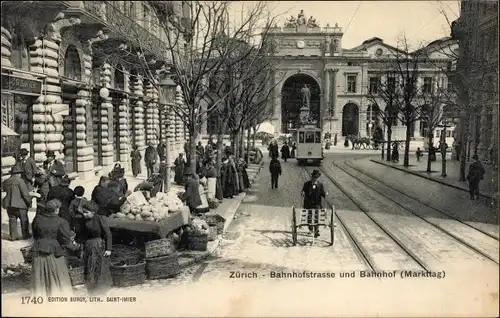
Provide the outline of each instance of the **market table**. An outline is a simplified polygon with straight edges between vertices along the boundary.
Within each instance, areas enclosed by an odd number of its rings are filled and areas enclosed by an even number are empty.
[[[114,218],[107,218],[108,224],[110,228],[115,229],[125,230],[143,233],[149,233],[157,235],[161,238],[165,238],[169,233],[189,223],[189,218],[190,216],[189,209],[184,209],[178,212],[170,213],[168,217],[160,222],[144,221]]]

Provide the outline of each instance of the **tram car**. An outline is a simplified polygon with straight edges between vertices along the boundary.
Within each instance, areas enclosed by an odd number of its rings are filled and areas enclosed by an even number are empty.
[[[313,164],[319,165],[324,158],[323,152],[322,133],[322,129],[318,128],[311,128],[304,127],[295,130],[292,137],[297,147],[295,156],[297,160],[299,165],[303,165],[308,163]]]

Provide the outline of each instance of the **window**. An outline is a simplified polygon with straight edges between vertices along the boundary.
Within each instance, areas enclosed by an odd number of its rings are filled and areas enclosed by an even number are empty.
[[[315,133],[313,132],[306,132],[306,138],[305,143],[314,143],[315,141]]]
[[[357,76],[355,75],[348,75],[347,78],[347,92],[350,93],[355,93],[356,91],[356,80]]]
[[[387,78],[387,86],[388,90],[393,91],[395,91],[396,85],[396,81],[395,77],[391,76]]]
[[[12,66],[16,67],[16,68],[24,70],[29,71],[30,69],[29,53],[23,36],[18,34],[14,34],[12,38],[11,60]]]
[[[424,77],[423,90],[424,93],[431,93],[432,91],[432,77]]]
[[[372,77],[370,78],[369,87],[369,93],[372,94],[377,94],[378,87],[378,83],[379,79],[376,77]]]
[[[321,143],[321,132],[316,132],[315,135],[315,143]]]
[[[453,77],[449,77],[447,83],[447,85],[446,89],[448,92],[452,92],[454,91],[453,82]]]
[[[304,137],[305,133],[303,132],[299,132],[299,143],[304,143]]]
[[[149,8],[145,5],[143,5],[143,25],[145,29],[149,29],[150,28],[151,16],[151,12]]]
[[[80,81],[81,79],[81,65],[80,61],[79,54],[75,46],[71,45],[69,45],[66,51],[64,63],[64,76],[68,78]]]

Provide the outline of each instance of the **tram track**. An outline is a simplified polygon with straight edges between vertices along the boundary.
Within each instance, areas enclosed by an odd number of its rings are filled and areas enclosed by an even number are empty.
[[[348,169],[333,161],[334,165],[355,179],[361,182],[374,191],[402,208],[404,210],[412,214],[422,220],[438,229],[456,241],[485,258],[499,265],[498,252],[498,244],[499,238],[470,224],[459,219],[450,214],[433,207],[410,195],[385,183],[377,178],[362,170],[352,165],[351,161],[344,161],[343,163]],[[444,216],[453,220],[457,224],[451,224],[445,219],[439,218],[439,216]],[[355,175],[350,169],[370,179],[368,180]],[[421,207],[418,209],[412,208],[410,205],[416,202]],[[379,184],[388,191],[382,191],[380,186],[373,185],[373,181]],[[465,240],[476,241],[476,244],[471,244]],[[460,234],[466,237],[466,239],[460,238]],[[397,195],[389,195],[390,191]],[[396,201],[395,197],[401,199]],[[478,232],[473,234],[471,231]]]
[[[416,259],[401,246],[398,241],[387,234],[387,230],[369,215],[362,207],[331,178],[323,170],[323,174],[334,186],[334,193],[338,194],[341,193],[348,201],[347,206],[351,205],[356,210],[360,209],[370,221],[363,220],[359,223],[360,215],[355,216],[351,215],[350,210],[343,214],[339,209],[339,205],[335,203],[342,202],[345,206],[346,200],[339,200],[339,196],[335,196],[335,202],[332,202],[331,193],[329,192],[325,201],[331,206],[336,206],[336,218],[342,230],[357,254],[367,266],[367,267],[373,271],[413,269],[421,269],[428,271],[426,265],[421,263]],[[373,235],[368,238],[372,240],[362,242],[358,238],[367,228],[374,233],[378,231],[384,234],[379,236]],[[356,228],[356,224],[364,224],[365,228],[360,226]],[[311,175],[310,171],[304,167],[307,174]],[[391,239],[388,239],[382,235],[386,234]],[[407,255],[411,259],[408,265]],[[381,241],[384,247],[379,246]],[[340,209],[342,209],[343,205],[340,205]],[[382,255],[389,253],[391,255]],[[326,189],[330,190],[331,186]],[[372,252],[368,252],[371,248]]]

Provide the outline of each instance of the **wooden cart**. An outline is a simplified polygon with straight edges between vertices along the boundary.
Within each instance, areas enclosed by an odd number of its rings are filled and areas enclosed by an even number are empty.
[[[330,247],[334,244],[335,211],[335,207],[331,205],[331,210],[325,209],[301,209],[297,210],[294,206],[293,208],[292,217],[292,233],[293,245],[295,246],[297,243],[298,228],[306,226],[321,226],[330,228]],[[312,243],[314,245],[315,237],[313,232],[312,239]],[[297,217],[297,211],[299,215]]]

